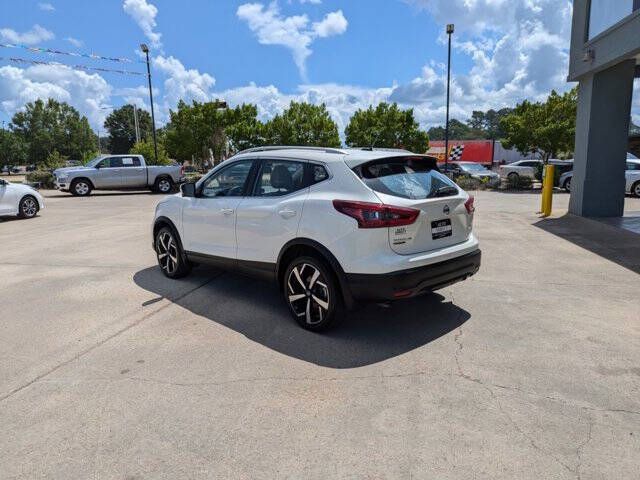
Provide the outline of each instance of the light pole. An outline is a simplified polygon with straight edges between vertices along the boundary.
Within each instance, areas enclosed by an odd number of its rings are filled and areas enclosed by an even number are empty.
[[[445,137],[445,171],[448,176],[449,146],[449,116],[450,94],[450,85],[451,63],[451,36],[454,32],[454,24],[448,24],[446,28],[446,32],[448,36],[448,52],[447,75],[447,83],[446,106],[446,114]]]
[[[152,88],[151,75],[150,71],[149,50],[148,46],[145,44],[141,44],[140,47],[142,51],[146,56],[146,60],[148,75],[148,81],[150,98],[152,121],[152,127],[154,147],[155,159],[155,163],[158,164],[158,154],[156,133],[155,120],[154,108]]]

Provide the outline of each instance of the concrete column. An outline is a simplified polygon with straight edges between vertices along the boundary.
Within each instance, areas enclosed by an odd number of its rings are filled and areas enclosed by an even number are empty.
[[[623,215],[624,207],[625,168],[635,66],[635,60],[627,60],[601,72],[585,76],[580,79],[576,131],[575,157],[569,211],[576,215],[596,217],[614,217]]]

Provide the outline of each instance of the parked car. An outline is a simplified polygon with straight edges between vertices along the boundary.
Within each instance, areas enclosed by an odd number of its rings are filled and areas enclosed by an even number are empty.
[[[513,163],[499,166],[499,171],[500,177],[509,179],[513,182],[517,182],[520,177],[528,177],[535,180],[536,173],[542,164],[542,160],[533,160],[525,160],[517,161]]]
[[[625,176],[625,193],[631,194],[637,197],[640,197],[640,159],[631,153],[627,153],[627,158]],[[560,176],[559,185],[568,192],[570,192],[573,173],[573,169]]]
[[[492,186],[499,186],[501,181],[500,175],[488,169],[484,166],[475,162],[450,162],[445,166],[444,164],[440,166],[440,170],[444,173],[449,173],[455,181],[458,177],[470,177],[487,183]]]
[[[26,166],[25,172],[32,172],[37,170],[37,166],[34,164],[33,164]]]
[[[34,218],[40,210],[44,208],[44,201],[42,195],[30,186],[22,184],[12,183],[0,178],[0,216],[17,216],[20,218]]]
[[[398,152],[286,147],[263,147],[245,151],[221,163],[198,182],[183,184],[181,195],[167,196],[156,208],[153,226],[153,247],[164,276],[174,279],[187,275],[194,264],[207,264],[257,275],[278,283],[292,316],[302,327],[316,331],[328,328],[358,301],[387,302],[411,297],[439,289],[474,275],[480,267],[481,255],[477,239],[473,233],[474,199],[438,170],[435,157]]]
[[[181,165],[163,166],[148,166],[142,155],[102,155],[88,162],[86,166],[63,168],[54,170],[55,187],[63,191],[67,191],[77,196],[88,196],[92,190],[120,190],[149,188],[153,191],[166,194],[171,192],[175,186],[185,181]]]
[[[16,166],[7,165],[2,168],[2,173],[5,174],[17,174],[21,172],[20,168]]]

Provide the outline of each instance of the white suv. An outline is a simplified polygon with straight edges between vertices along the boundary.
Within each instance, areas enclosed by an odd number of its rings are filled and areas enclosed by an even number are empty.
[[[183,184],[180,194],[168,197],[157,205],[153,227],[154,247],[160,267],[167,277],[178,278],[188,274],[192,265],[202,263],[262,276],[278,282],[293,317],[305,328],[318,331],[330,326],[358,301],[392,301],[432,291],[465,279],[476,273],[480,265],[480,249],[472,230],[474,199],[438,171],[435,158],[401,151],[383,151],[294,147],[265,147],[245,151],[220,164],[196,184]]]

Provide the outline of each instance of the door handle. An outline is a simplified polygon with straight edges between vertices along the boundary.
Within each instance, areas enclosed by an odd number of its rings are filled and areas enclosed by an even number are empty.
[[[282,218],[287,219],[294,217],[297,215],[297,212],[289,209],[283,209],[285,210],[280,210],[278,213]]]
[[[226,216],[230,215],[234,213],[234,209],[228,208],[223,208],[220,210],[222,214]]]

